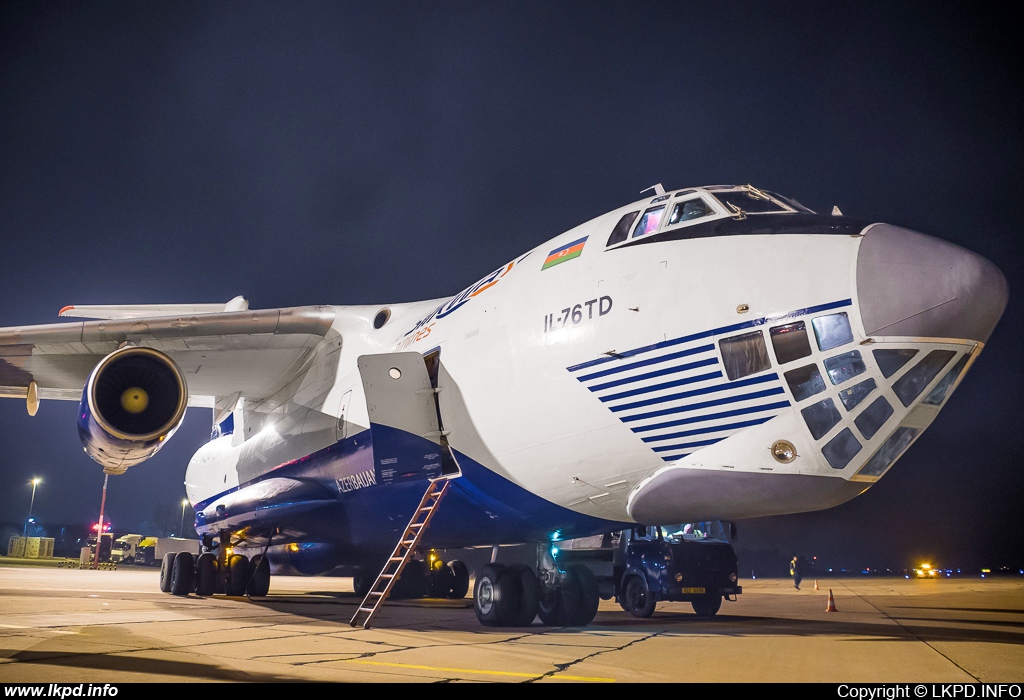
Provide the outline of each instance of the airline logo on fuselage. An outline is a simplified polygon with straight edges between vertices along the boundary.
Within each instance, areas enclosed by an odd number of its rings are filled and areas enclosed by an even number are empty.
[[[371,486],[376,485],[376,478],[373,470],[368,470],[352,475],[336,479],[337,486],[340,493],[345,493]]]
[[[479,295],[499,283],[501,279],[509,273],[515,265],[522,262],[531,253],[528,253],[517,260],[513,261],[489,274],[434,310],[427,316],[418,322],[403,336],[403,340],[397,345],[394,351],[400,351],[417,341],[429,336],[432,321],[442,319],[453,313]]]

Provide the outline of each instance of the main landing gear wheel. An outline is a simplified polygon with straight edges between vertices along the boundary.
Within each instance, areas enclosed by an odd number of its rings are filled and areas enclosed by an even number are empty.
[[[171,593],[171,577],[176,553],[167,553],[163,558],[161,562],[159,585],[161,591],[167,593]]]
[[[468,594],[470,577],[468,568],[466,564],[459,560],[453,560],[447,564],[453,574],[453,579],[448,597],[455,599],[462,599]]]
[[[692,601],[691,604],[697,616],[707,618],[714,617],[718,612],[722,604],[722,596],[719,594],[707,594],[700,599]]]
[[[585,566],[576,564],[567,568],[562,585],[556,590],[545,595],[541,600],[538,612],[542,622],[549,626],[585,626],[591,622],[596,615],[600,600],[597,581],[590,569]]]
[[[245,555],[237,554],[233,554],[228,561],[228,566],[227,575],[225,581],[225,594],[231,596],[242,596],[245,594],[247,585],[249,561]]]
[[[262,555],[256,555],[249,561],[248,572],[248,581],[246,594],[251,597],[263,597],[267,595],[269,591],[271,575],[269,561]]]
[[[518,573],[500,564],[489,564],[482,567],[477,577],[474,593],[474,607],[478,620],[486,626],[506,626],[514,622],[519,607],[520,585]]]
[[[454,582],[454,572],[440,560],[435,560],[434,564],[437,568],[429,573],[428,578],[427,593],[429,598],[448,598]]]
[[[358,597],[363,598],[367,595],[374,580],[366,574],[356,574],[353,578],[353,586],[354,592]]]
[[[627,581],[622,602],[622,606],[636,618],[648,618],[654,613],[656,602],[648,590],[643,579],[638,576],[631,576]]]
[[[530,567],[524,564],[515,564],[510,566],[510,572],[518,574],[519,580],[520,596],[515,618],[511,623],[512,626],[527,627],[531,625],[537,614],[541,592],[539,580]]]
[[[196,572],[195,591],[197,596],[204,597],[212,596],[216,590],[218,568],[217,567],[217,556],[211,552],[205,552],[198,557],[195,568]]]
[[[171,574],[171,584],[170,591],[173,595],[182,596],[187,596],[193,589],[195,566],[195,561],[191,552],[179,552],[174,556]]]
[[[428,583],[425,563],[421,560],[413,559],[407,563],[401,572],[391,591],[391,597],[395,599],[412,599],[421,598],[426,595]]]

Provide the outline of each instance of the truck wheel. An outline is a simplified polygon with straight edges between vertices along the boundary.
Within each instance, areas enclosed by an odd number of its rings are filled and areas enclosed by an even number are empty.
[[[211,552],[205,552],[198,557],[196,564],[196,586],[195,591],[197,596],[204,597],[212,596],[215,592],[217,580],[217,556]]]
[[[650,593],[643,579],[638,576],[631,576],[626,583],[624,596],[623,607],[635,617],[640,618],[648,618],[654,613],[656,602]]]
[[[271,575],[269,561],[262,555],[256,555],[249,561],[248,574],[248,582],[246,594],[251,597],[263,597],[267,595],[269,591]]]
[[[536,575],[528,565],[522,564],[515,564],[510,567],[511,572],[519,575],[520,592],[519,603],[515,617],[510,625],[518,627],[529,627],[537,615],[541,591],[539,581]]]
[[[468,568],[465,563],[459,560],[453,560],[447,564],[453,573],[454,577],[448,597],[455,599],[461,599],[465,597],[468,591],[470,578]]]
[[[692,601],[691,604],[697,616],[709,618],[715,616],[718,612],[722,603],[722,596],[719,594],[707,594],[700,599]]]
[[[171,577],[171,594],[179,596],[186,596],[192,592],[193,588],[195,568],[195,560],[193,556],[190,552],[179,552],[174,556]]]
[[[587,566],[578,564],[570,566],[567,570],[569,580],[577,592],[575,607],[571,610],[567,605],[568,624],[574,626],[587,626],[596,616],[600,601],[597,579]]]
[[[511,624],[515,621],[520,599],[519,578],[515,572],[499,564],[488,564],[483,567],[478,574],[474,591],[474,609],[479,621],[486,626],[503,626]]]
[[[171,585],[173,565],[176,553],[168,553],[162,558],[160,573],[159,586],[161,591],[167,593],[171,592]]]
[[[240,554],[233,554],[228,561],[228,569],[225,584],[225,594],[232,596],[243,596],[246,590],[248,575],[248,557]]]

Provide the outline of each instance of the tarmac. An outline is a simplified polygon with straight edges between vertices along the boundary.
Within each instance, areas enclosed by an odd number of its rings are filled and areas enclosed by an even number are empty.
[[[584,628],[532,626],[516,628],[483,627],[476,619],[471,600],[388,601],[368,629],[348,625],[359,601],[348,578],[274,576],[267,598],[177,597],[158,591],[158,571],[133,567],[97,571],[35,566],[9,566],[0,557],[0,683],[256,682],[279,681],[349,682],[732,683],[1018,683],[1024,680],[1024,576],[927,580],[867,577],[826,579],[806,580],[798,592],[788,579],[741,579],[744,592],[712,619],[698,619],[686,603],[660,603],[651,619],[635,619],[612,601],[602,601],[596,620]],[[826,612],[831,589],[836,611]]]

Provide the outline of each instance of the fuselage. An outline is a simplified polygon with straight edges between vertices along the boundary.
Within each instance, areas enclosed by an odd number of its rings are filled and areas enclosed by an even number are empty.
[[[436,546],[483,545],[595,534],[626,524],[727,520],[829,508],[861,493],[878,479],[932,421],[981,349],[1006,304],[1006,282],[988,260],[940,240],[897,227],[816,215],[788,200],[750,188],[699,188],[650,197],[587,222],[510,261],[454,297],[424,302],[336,308],[334,326],[293,399],[269,410],[247,410],[242,401],[217,437],[198,451],[187,469],[186,485],[200,532],[248,528],[255,536],[275,527],[282,541],[330,544],[335,560],[391,547],[431,475],[393,482],[374,457],[382,433],[372,431],[357,358],[396,352],[438,353],[438,409],[447,442],[461,473],[429,533]]]

